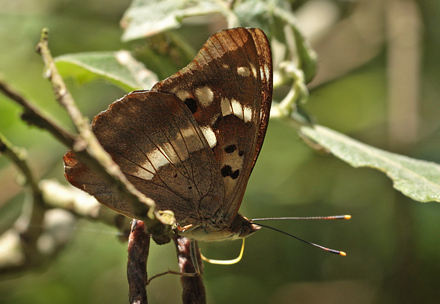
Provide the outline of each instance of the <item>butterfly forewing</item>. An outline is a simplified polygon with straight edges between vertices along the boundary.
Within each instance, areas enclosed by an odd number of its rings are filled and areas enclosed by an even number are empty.
[[[174,94],[184,102],[193,114],[215,155],[224,185],[225,193],[225,199],[220,208],[218,216],[224,218],[225,222],[230,222],[238,211],[248,179],[260,151],[267,125],[272,93],[272,67],[270,47],[266,37],[260,29],[237,28],[220,32],[214,35],[206,42],[193,61],[186,67],[177,73],[154,86],[152,90]]]

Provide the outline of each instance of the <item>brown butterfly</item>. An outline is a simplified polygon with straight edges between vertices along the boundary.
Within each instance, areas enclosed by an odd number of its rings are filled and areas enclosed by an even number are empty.
[[[119,166],[128,179],[137,189],[156,202],[157,210],[172,210],[181,229],[180,234],[194,240],[213,241],[246,237],[260,228],[238,213],[249,177],[260,152],[267,128],[272,97],[272,61],[269,43],[262,30],[251,28],[234,28],[217,33],[210,37],[190,64],[172,76],[158,83],[150,90],[134,91],[110,105],[108,109],[95,117],[92,124],[92,129],[101,144]],[[64,157],[66,177],[71,184],[93,195],[99,202],[128,217],[135,217],[133,211],[95,173],[79,162],[73,151],[68,151]]]

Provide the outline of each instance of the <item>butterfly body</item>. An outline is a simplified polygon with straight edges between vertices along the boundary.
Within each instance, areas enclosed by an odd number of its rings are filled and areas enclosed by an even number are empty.
[[[195,240],[211,241],[246,237],[260,228],[238,213],[250,174],[260,151],[267,125],[272,95],[272,64],[269,44],[263,32],[259,29],[238,28],[218,32],[208,40],[191,63],[180,71],[157,84],[150,91],[133,91],[110,105],[108,109],[95,117],[92,124],[92,129],[101,144],[119,166],[132,184],[140,191],[155,201],[159,210],[172,210],[180,228],[178,233]],[[73,152],[69,151],[64,157],[66,176],[69,182],[95,196],[99,202],[129,217],[136,218],[136,214],[104,183],[100,181],[99,176],[77,160]]]

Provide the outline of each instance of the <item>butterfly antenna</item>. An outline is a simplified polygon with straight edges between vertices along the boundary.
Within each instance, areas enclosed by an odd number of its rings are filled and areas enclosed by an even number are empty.
[[[277,220],[338,220],[351,219],[351,215],[336,215],[334,216],[324,216],[304,217],[287,217],[261,218],[257,218],[251,220],[253,221],[258,221]]]
[[[312,242],[307,241],[296,236],[276,228],[262,224],[258,223],[253,223],[256,225],[270,229],[281,233],[296,239],[300,241],[313,246],[321,249],[325,251],[343,256],[344,256],[348,255],[343,251],[341,251],[333,249],[328,248]],[[335,219],[349,219],[352,217],[349,215],[338,215],[336,216],[329,216],[307,217],[292,217],[270,218],[260,218],[252,219],[252,222],[256,221],[275,220],[309,219],[319,219],[317,220],[326,219],[332,220]]]

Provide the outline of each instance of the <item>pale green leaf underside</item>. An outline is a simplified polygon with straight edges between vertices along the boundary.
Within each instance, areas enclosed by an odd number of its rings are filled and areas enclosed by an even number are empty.
[[[134,0],[129,8],[125,13],[121,23],[125,30],[121,40],[128,41],[150,36],[170,29],[179,27],[183,19],[187,17],[211,14],[224,12],[224,8],[220,4],[223,2],[212,0],[197,1],[179,0],[164,0],[160,1],[138,0]]]
[[[322,126],[317,125],[313,127],[301,127],[301,132],[327,149],[337,157],[348,163],[354,167],[369,167],[374,168],[386,173],[392,179],[394,188],[400,191],[405,195],[415,200],[422,202],[436,201],[440,203],[440,165],[431,162],[419,160],[381,150],[367,145],[352,139],[346,136]]]
[[[158,81],[156,75],[145,67],[142,63],[138,61],[127,51],[119,51],[117,52],[95,52],[72,54],[64,55],[56,58],[56,65],[63,77],[72,77],[81,83],[89,82],[98,78],[102,78],[111,82],[127,91],[132,91],[138,89],[149,89]]]
[[[268,1],[248,0],[235,2],[216,0],[164,0],[160,1],[138,0],[134,0],[125,13],[121,21],[121,25],[125,30],[121,40],[128,41],[151,36],[171,29],[180,27],[183,19],[196,16],[203,16],[211,14],[219,14],[223,16],[227,22],[229,28],[241,26],[246,26],[262,28],[268,33],[270,27],[273,23],[273,16],[283,21],[288,20],[288,24],[294,24],[296,20],[287,3],[277,0]]]

